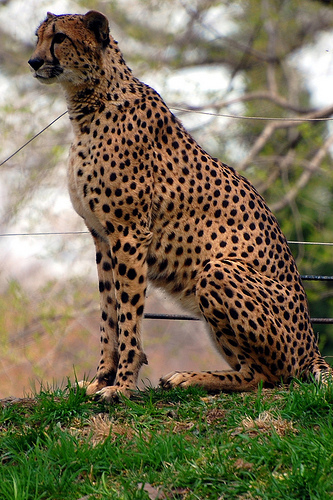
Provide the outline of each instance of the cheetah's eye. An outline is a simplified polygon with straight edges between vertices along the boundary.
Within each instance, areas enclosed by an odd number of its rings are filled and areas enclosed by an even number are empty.
[[[62,43],[65,40],[66,36],[66,35],[62,33],[58,33],[54,35],[53,42],[57,44],[58,44]]]

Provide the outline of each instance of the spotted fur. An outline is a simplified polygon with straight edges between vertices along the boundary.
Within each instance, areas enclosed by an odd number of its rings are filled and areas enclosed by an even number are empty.
[[[209,390],[243,391],[254,389],[260,380],[269,385],[295,377],[312,375],[318,381],[331,370],[320,354],[310,322],[306,296],[293,258],[276,219],[253,186],[230,167],[211,156],[200,147],[170,111],[157,92],[133,76],[109,31],[108,21],[101,13],[91,11],[84,15],[48,15],[37,31],[37,47],[29,62],[36,78],[45,83],[59,82],[63,87],[75,136],[70,152],[68,175],[69,191],[74,208],[84,220],[95,242],[101,301],[101,355],[96,378],[86,389],[89,394],[98,393],[109,401],[119,392],[129,395],[136,387],[140,366],[147,361],[142,347],[141,332],[147,282],[163,288],[187,310],[204,319],[216,348],[231,366],[230,370],[217,372],[179,372],[168,374],[160,380],[163,387],[199,385]]]

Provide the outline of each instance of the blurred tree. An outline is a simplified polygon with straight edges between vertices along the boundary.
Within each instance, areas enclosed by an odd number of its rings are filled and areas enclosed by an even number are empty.
[[[333,137],[329,121],[320,121],[333,115],[333,101],[322,107],[313,102],[308,83],[311,74],[303,74],[300,63],[309,49],[315,47],[323,33],[331,31],[333,16],[331,2],[307,0],[244,0],[231,2],[226,0],[112,0],[108,2],[96,0],[80,0],[82,11],[98,9],[109,17],[112,35],[119,40],[126,61],[138,77],[155,87],[197,140],[209,152],[235,167],[253,182],[276,214],[289,240],[333,242],[332,198],[333,180],[331,172]],[[68,202],[66,183],[66,159],[71,136],[69,121],[65,117],[0,168],[0,232],[12,232],[18,228],[24,231],[57,231],[84,228]],[[26,62],[33,50],[35,25],[27,37],[18,37],[0,28],[1,55],[0,96],[0,155],[3,160],[66,109],[58,86],[43,87],[31,78]],[[333,275],[332,246],[291,245],[302,274],[318,274]],[[72,268],[86,253],[81,247],[89,248],[88,260],[93,264],[91,239],[80,240],[60,237],[55,242],[45,239],[43,254],[54,262],[58,260]],[[306,284],[313,316],[333,316],[333,290],[325,283]],[[333,326],[315,327],[321,334],[321,341],[325,354],[333,352]],[[0,11],[7,8],[14,0],[0,3]],[[243,120],[229,117],[229,115],[244,116]],[[2,287],[4,294],[8,293],[8,284]],[[328,46],[326,56],[332,60]],[[33,321],[33,313],[25,315]]]

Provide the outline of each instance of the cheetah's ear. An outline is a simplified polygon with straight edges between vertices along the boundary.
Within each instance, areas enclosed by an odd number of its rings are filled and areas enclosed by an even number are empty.
[[[83,18],[83,20],[89,30],[90,30],[95,34],[97,41],[101,43],[103,48],[107,46],[110,42],[109,33],[109,24],[107,18],[101,13],[97,11],[91,10]]]
[[[50,12],[47,12],[47,16],[46,19],[48,20],[53,18],[57,16],[56,15]]]

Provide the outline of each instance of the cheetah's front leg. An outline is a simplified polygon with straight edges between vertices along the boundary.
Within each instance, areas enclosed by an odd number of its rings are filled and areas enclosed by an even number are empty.
[[[113,384],[115,380],[119,357],[118,352],[118,326],[115,291],[115,288],[113,280],[111,252],[109,242],[98,236],[94,230],[91,230],[96,250],[96,260],[99,283],[100,299],[100,308],[101,312],[100,327],[101,355],[95,380],[87,386],[86,391],[88,395],[94,394],[105,387]]]
[[[124,236],[125,230],[122,234],[114,235],[110,239],[110,244],[112,260],[112,270],[116,301],[117,312],[118,356],[118,364],[114,384],[103,388],[97,393],[103,398],[110,401],[118,392],[130,396],[132,391],[136,389],[139,371],[141,367],[147,360],[142,348],[141,335],[141,330],[147,281],[147,264],[146,260],[148,247],[151,240],[151,233],[128,236]]]

